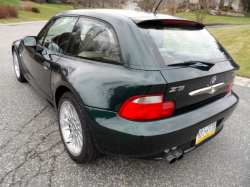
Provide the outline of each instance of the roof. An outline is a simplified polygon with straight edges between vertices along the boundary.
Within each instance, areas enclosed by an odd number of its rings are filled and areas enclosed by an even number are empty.
[[[79,9],[75,10],[69,10],[58,14],[55,16],[70,15],[84,15],[86,16],[90,15],[93,17],[98,17],[100,16],[95,16],[98,12],[99,15],[115,17],[113,16],[121,16],[129,18],[135,22],[137,23],[140,22],[147,20],[152,20],[163,19],[174,20],[178,19],[179,20],[184,20],[181,18],[164,14],[158,14],[154,15],[151,11],[150,13],[146,12],[142,12],[129,10],[111,9]]]
[[[168,15],[162,14],[157,14],[142,12],[128,10],[102,9],[78,9],[76,10],[71,10],[60,13],[56,15],[53,19],[57,17],[64,16],[84,16],[86,20],[89,17],[98,19],[104,21],[109,24],[113,27],[116,33],[120,46],[121,52],[122,50],[123,63],[125,67],[129,67],[133,69],[150,70],[160,70],[150,48],[143,35],[137,24],[150,21],[169,20],[185,20],[180,18]]]

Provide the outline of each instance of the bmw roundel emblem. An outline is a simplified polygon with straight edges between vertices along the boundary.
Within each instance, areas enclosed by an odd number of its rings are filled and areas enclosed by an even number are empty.
[[[214,76],[211,80],[211,82],[209,83],[214,84],[216,80],[216,76]]]

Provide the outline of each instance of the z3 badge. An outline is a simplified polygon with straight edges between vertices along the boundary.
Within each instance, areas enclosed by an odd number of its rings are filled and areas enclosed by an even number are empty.
[[[184,90],[185,86],[180,86],[176,87],[171,87],[170,91],[168,92],[173,92],[180,91]]]

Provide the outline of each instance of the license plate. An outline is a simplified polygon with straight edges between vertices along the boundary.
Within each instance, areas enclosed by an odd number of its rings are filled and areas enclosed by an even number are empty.
[[[216,127],[216,122],[215,122],[211,124],[199,130],[199,131],[196,137],[196,144],[198,144],[207,138],[215,133]]]

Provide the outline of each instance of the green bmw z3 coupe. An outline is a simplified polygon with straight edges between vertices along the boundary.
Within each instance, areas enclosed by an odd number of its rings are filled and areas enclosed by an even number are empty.
[[[224,48],[207,30],[203,24],[167,15],[121,10],[98,10],[73,10],[60,13],[53,17],[44,27],[37,36],[28,36],[23,39],[13,42],[12,48],[14,67],[17,79],[21,82],[28,81],[57,111],[61,136],[69,156],[78,163],[87,163],[99,158],[104,154],[127,156],[137,158],[162,158],[172,163],[183,158],[185,154],[208,141],[221,131],[226,121],[236,108],[239,99],[232,89],[239,67]]]

